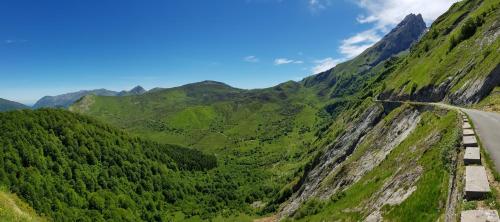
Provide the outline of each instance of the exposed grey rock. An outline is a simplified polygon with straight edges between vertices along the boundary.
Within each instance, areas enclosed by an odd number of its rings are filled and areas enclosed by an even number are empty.
[[[466,83],[456,92],[450,95],[448,99],[451,103],[456,104],[471,104],[479,102],[483,98],[487,96],[496,86],[500,85],[500,64],[498,64],[490,73],[486,78],[478,78],[474,80],[469,81]]]
[[[379,55],[377,59],[372,62],[372,65],[375,65],[388,58],[393,55],[398,54],[398,53],[407,49],[423,35],[427,29],[426,25],[423,19],[421,14],[416,15],[414,14],[409,14],[389,33],[380,41],[368,50],[368,52],[373,51]]]
[[[345,133],[336,140],[327,146],[326,152],[320,158],[317,165],[308,174],[299,190],[293,194],[289,201],[285,203],[279,214],[281,217],[293,215],[300,205],[312,197],[326,199],[337,193],[346,189],[363,177],[367,173],[380,164],[392,150],[404,140],[416,127],[420,120],[420,112],[413,108],[409,108],[398,114],[388,122],[384,120],[379,122],[380,118],[383,114],[383,110],[378,106],[372,106],[353,124],[349,126]],[[396,184],[387,187],[387,197],[381,197],[380,201],[389,204],[398,202],[398,201],[407,197],[403,194],[414,192],[406,189],[399,189],[400,182],[392,182]],[[349,163],[348,167],[344,168],[347,159],[358,147],[367,145],[366,151],[356,160]],[[430,137],[428,141],[435,141]],[[404,177],[402,172],[399,176]],[[409,187],[407,182],[405,188]],[[402,178],[395,177],[397,180]]]
[[[329,184],[327,190],[323,192],[320,192],[320,198],[324,199],[339,191],[343,190],[350,185],[358,181],[368,172],[380,164],[393,149],[398,145],[414,130],[421,119],[419,110],[413,109],[407,109],[397,116],[389,123],[382,121],[377,124],[366,137],[365,140],[369,142],[369,147],[358,160],[349,165],[349,171],[345,173],[342,177],[335,180],[333,184]],[[358,146],[366,145],[361,143]]]
[[[280,218],[292,215],[300,206],[303,203],[316,194],[321,183],[326,176],[343,162],[354,150],[361,139],[379,120],[383,113],[382,107],[376,105],[369,108],[354,122],[348,126],[344,134],[327,146],[326,151],[320,158],[318,163],[308,174],[299,190],[293,194],[288,203],[287,202],[279,213]]]
[[[415,164],[416,167],[414,167],[407,169],[400,168],[396,174],[389,180],[383,185],[383,187],[368,200],[369,203],[365,205],[364,212],[369,213],[369,215],[364,221],[382,221],[380,210],[385,205],[397,205],[401,203],[405,200],[417,189],[416,184],[419,178],[423,172],[423,168]]]

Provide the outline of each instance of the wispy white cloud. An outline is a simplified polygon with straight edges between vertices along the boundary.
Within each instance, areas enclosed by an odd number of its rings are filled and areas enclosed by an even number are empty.
[[[242,59],[246,62],[255,63],[259,62],[259,60],[256,56],[250,55],[251,56],[247,56]]]
[[[428,24],[434,21],[439,16],[445,12],[453,3],[457,2],[457,0],[357,0],[356,2],[359,7],[365,10],[364,14],[359,15],[357,20],[361,23],[374,23],[374,28],[384,30],[399,23],[405,16],[411,13],[418,14],[422,14],[423,18]]]
[[[354,57],[358,55],[378,41],[382,38],[375,30],[369,30],[362,32],[358,33],[355,35],[343,40],[339,48],[340,52],[344,55],[346,59],[349,59]]]
[[[27,42],[27,40],[21,39],[8,39],[3,41],[5,42],[3,43],[7,44],[22,43]]]
[[[296,60],[284,58],[278,58],[274,60],[274,64],[277,65],[292,64],[292,63],[295,64],[303,64],[303,61],[299,60]]]
[[[308,4],[309,8],[312,12],[317,12],[325,9],[329,6],[331,5],[331,0],[308,0]]]
[[[314,74],[326,71],[334,67],[338,64],[345,60],[343,59],[335,59],[330,57],[314,61],[312,62],[316,64],[313,68],[312,66],[311,72]]]

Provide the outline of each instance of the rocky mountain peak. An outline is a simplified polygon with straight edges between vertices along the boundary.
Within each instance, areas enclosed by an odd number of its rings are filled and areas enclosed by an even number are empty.
[[[146,90],[141,86],[139,85],[135,87],[129,91],[129,93],[136,94],[142,94],[146,92]]]
[[[373,53],[378,54],[377,58],[373,61],[371,65],[375,65],[391,56],[399,53],[409,48],[414,42],[418,41],[427,28],[421,14],[416,15],[414,14],[409,14],[393,29],[380,41],[367,51],[366,53]]]

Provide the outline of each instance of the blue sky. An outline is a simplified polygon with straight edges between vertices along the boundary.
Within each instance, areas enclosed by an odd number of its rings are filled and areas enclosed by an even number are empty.
[[[113,90],[129,89],[138,84],[148,89],[154,87],[170,87],[205,80],[218,80],[242,88],[257,88],[268,87],[289,80],[296,80],[331,67],[354,56],[377,41],[408,13],[422,13],[428,25],[451,5],[452,1],[442,0],[212,0],[53,0],[1,0],[0,5],[0,97],[29,104],[46,95],[54,95],[84,89],[106,88]]]

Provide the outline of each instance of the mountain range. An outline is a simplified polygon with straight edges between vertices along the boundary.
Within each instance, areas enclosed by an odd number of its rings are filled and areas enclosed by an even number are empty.
[[[23,104],[17,102],[11,101],[4,99],[0,98],[0,112],[7,111],[23,109],[29,109],[31,108]]]
[[[142,94],[146,92],[146,90],[140,86],[137,86],[132,89],[128,91],[124,90],[119,92],[103,89],[87,90],[83,90],[76,92],[68,93],[60,95],[54,96],[47,96],[43,97],[34,104],[33,108],[37,109],[38,108],[50,107],[55,108],[57,107],[66,108],[68,107],[76,101],[83,97],[87,95],[112,96],[123,96],[138,95]]]

